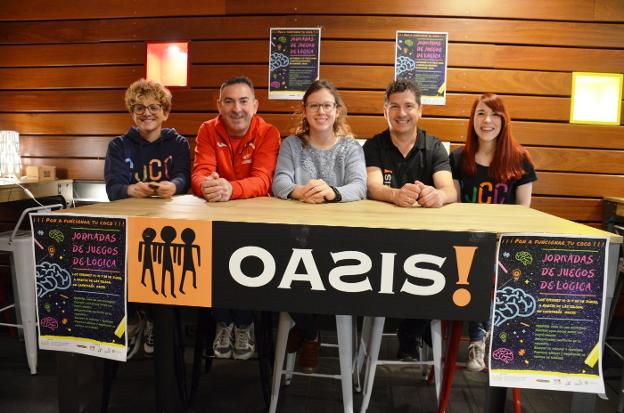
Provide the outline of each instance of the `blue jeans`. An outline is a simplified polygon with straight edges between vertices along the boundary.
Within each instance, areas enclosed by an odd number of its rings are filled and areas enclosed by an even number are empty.
[[[471,321],[468,326],[468,330],[470,342],[477,341],[482,341],[488,328],[489,323],[485,322],[477,322]]]
[[[253,312],[248,310],[235,310],[227,309],[213,308],[212,312],[215,322],[220,323],[229,324],[233,323],[237,327],[245,327],[249,325],[253,322]]]

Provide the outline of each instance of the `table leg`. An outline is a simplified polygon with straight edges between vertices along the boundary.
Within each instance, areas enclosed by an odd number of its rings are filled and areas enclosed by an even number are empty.
[[[77,413],[81,413],[100,412],[105,390],[104,375],[104,365],[106,361],[100,358],[85,355],[62,352],[57,352],[57,373],[58,407],[60,412]]]
[[[157,403],[157,411],[162,412],[182,412],[186,411],[186,404],[185,395],[181,394],[181,390],[177,379],[176,364],[176,352],[179,350],[175,344],[176,340],[175,336],[177,332],[175,310],[173,306],[163,305],[153,306],[154,326],[155,350],[154,356]]]

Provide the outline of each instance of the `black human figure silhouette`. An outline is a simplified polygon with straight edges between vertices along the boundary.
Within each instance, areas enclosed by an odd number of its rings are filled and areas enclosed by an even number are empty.
[[[157,251],[158,249],[157,262],[162,264],[162,271],[161,292],[165,298],[166,296],[165,290],[166,278],[166,273],[169,272],[171,281],[171,295],[175,298],[177,298],[175,294],[175,279],[173,263],[176,262],[175,259],[177,254],[173,253],[171,249],[176,247],[176,245],[172,245],[172,241],[176,238],[176,232],[174,228],[170,226],[166,226],[162,228],[160,235],[164,242],[158,244]]]
[[[188,227],[181,232],[181,237],[184,242],[182,249],[183,250],[182,265],[182,275],[180,283],[179,291],[184,294],[184,284],[187,270],[191,272],[193,277],[193,288],[197,289],[196,280],[196,274],[195,265],[193,257],[193,253],[194,249],[197,249],[198,266],[201,266],[201,258],[200,247],[192,244],[195,238],[195,234],[193,230]],[[178,262],[180,262],[180,256],[181,250],[177,249],[178,257]]]
[[[139,242],[138,258],[139,262],[143,262],[141,282],[145,287],[146,285],[145,280],[146,272],[149,271],[151,280],[152,291],[158,296],[158,290],[156,289],[153,264],[153,260],[156,258],[155,247],[153,241],[156,235],[156,231],[152,228],[147,227],[142,233],[143,241]]]

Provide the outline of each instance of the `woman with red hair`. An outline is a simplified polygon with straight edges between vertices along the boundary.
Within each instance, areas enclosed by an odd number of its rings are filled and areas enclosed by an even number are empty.
[[[532,184],[537,178],[531,159],[527,151],[512,137],[510,118],[502,100],[498,95],[488,93],[481,96],[473,103],[465,145],[453,151],[450,157],[453,179],[459,198],[459,202],[497,204],[519,204],[529,207],[531,202]],[[470,322],[469,327],[470,339],[468,369],[472,371],[482,371],[485,367],[484,359],[485,345],[484,339],[487,329],[487,323]]]

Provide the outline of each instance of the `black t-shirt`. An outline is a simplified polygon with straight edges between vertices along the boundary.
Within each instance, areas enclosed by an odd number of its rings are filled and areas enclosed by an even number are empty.
[[[452,152],[450,157],[453,179],[459,181],[461,191],[460,202],[468,203],[497,204],[516,204],[516,190],[518,186],[538,180],[533,166],[529,160],[524,157],[523,166],[525,173],[520,179],[507,182],[495,182],[488,176],[489,167],[476,164],[476,172],[474,176],[465,176],[461,168],[463,148],[459,148]]]
[[[394,188],[400,188],[407,183],[414,183],[417,179],[427,185],[433,186],[433,173],[440,171],[451,171],[447,152],[440,140],[435,137],[427,135],[425,131],[418,129],[416,143],[405,158],[392,142],[388,129],[366,141],[363,147],[367,167],[377,167],[381,169],[384,185]]]

